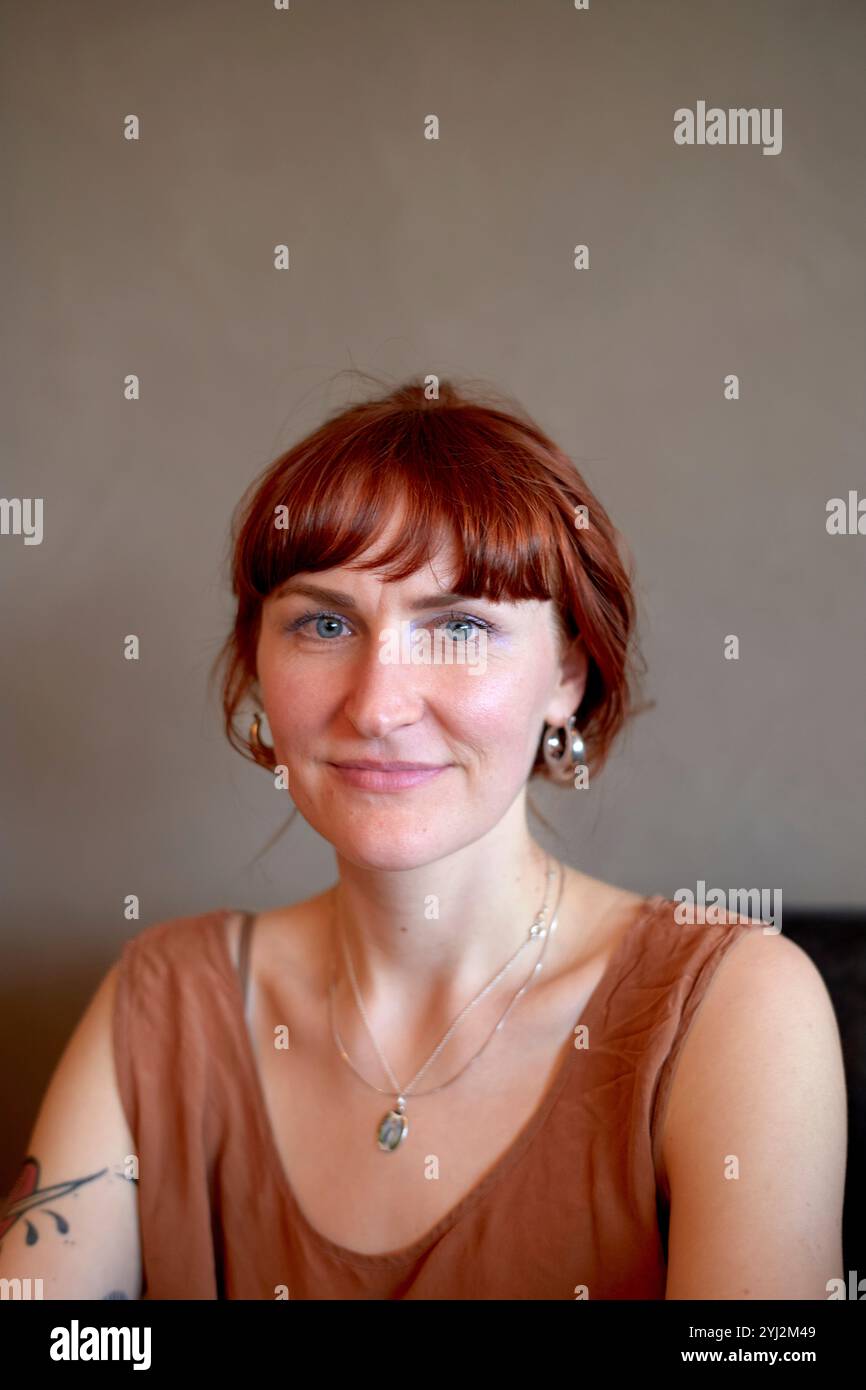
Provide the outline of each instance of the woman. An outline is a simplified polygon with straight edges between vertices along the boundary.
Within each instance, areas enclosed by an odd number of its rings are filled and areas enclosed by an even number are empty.
[[[277,460],[247,495],[233,535],[234,626],[220,659],[227,734],[335,849],[338,879],[325,893],[255,914],[223,909],[150,925],[129,942],[96,993],[50,1082],[7,1217],[0,1274],[44,1277],[46,1297],[252,1298],[819,1299],[842,1270],[841,1211],[845,1161],[845,1090],[836,1020],[820,976],[800,948],[755,922],[682,925],[673,900],[643,896],[597,879],[546,854],[526,825],[528,781],[540,777],[560,784],[564,823],[592,791],[616,737],[634,712],[634,599],[609,516],[563,453],[523,414],[442,385],[434,399],[412,383],[342,412]]]

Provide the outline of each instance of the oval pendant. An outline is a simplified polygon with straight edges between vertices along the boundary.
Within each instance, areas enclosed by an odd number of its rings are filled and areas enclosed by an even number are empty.
[[[408,1132],[408,1122],[405,1115],[392,1109],[382,1118],[377,1131],[377,1138],[378,1146],[385,1152],[394,1152],[404,1140]]]

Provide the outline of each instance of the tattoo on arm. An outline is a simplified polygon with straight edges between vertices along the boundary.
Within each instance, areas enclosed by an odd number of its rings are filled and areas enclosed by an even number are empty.
[[[0,1222],[0,1245],[8,1232],[20,1220],[24,1220],[26,1231],[25,1239],[27,1246],[37,1243],[39,1236],[36,1226],[27,1216],[27,1212],[43,1207],[56,1223],[56,1231],[65,1235],[69,1229],[69,1224],[63,1216],[44,1205],[65,1196],[108,1172],[107,1168],[80,1178],[43,1187],[39,1186],[40,1164],[34,1156],[28,1155],[24,1160],[21,1171],[9,1195],[3,1218]]]
[[[114,1290],[104,1295],[102,1301],[111,1300],[126,1300],[129,1298],[123,1290]]]

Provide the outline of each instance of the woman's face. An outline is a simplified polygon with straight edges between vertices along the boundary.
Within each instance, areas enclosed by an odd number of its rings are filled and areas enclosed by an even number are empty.
[[[429,564],[402,581],[386,581],[375,572],[346,567],[295,575],[264,602],[257,653],[259,683],[278,763],[288,767],[289,793],[305,819],[349,861],[368,867],[399,869],[433,862],[476,841],[497,824],[526,785],[545,720],[560,725],[580,704],[586,677],[586,657],[579,640],[562,665],[553,603],[545,599],[495,603],[484,599],[446,599],[448,568]],[[442,770],[419,776],[358,773],[335,765],[358,761],[429,763]],[[300,591],[303,586],[332,592],[326,596]],[[467,641],[459,663],[456,645]]]

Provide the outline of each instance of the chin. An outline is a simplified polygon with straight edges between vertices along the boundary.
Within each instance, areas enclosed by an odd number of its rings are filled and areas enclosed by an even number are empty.
[[[462,841],[454,844],[443,840],[440,844],[431,836],[427,827],[421,827],[416,835],[402,831],[398,840],[391,832],[377,835],[374,827],[366,827],[363,833],[353,833],[348,829],[341,833],[333,832],[327,836],[337,853],[346,860],[362,868],[390,871],[408,870],[434,863],[462,846]]]
[[[348,816],[342,807],[339,814],[321,813],[320,808],[299,806],[300,812],[315,831],[331,844],[337,854],[359,867],[387,871],[407,870],[433,863],[462,848],[476,837],[470,829],[462,831],[452,823],[450,827],[437,809],[412,814],[404,808],[400,813],[390,813],[375,807]]]

